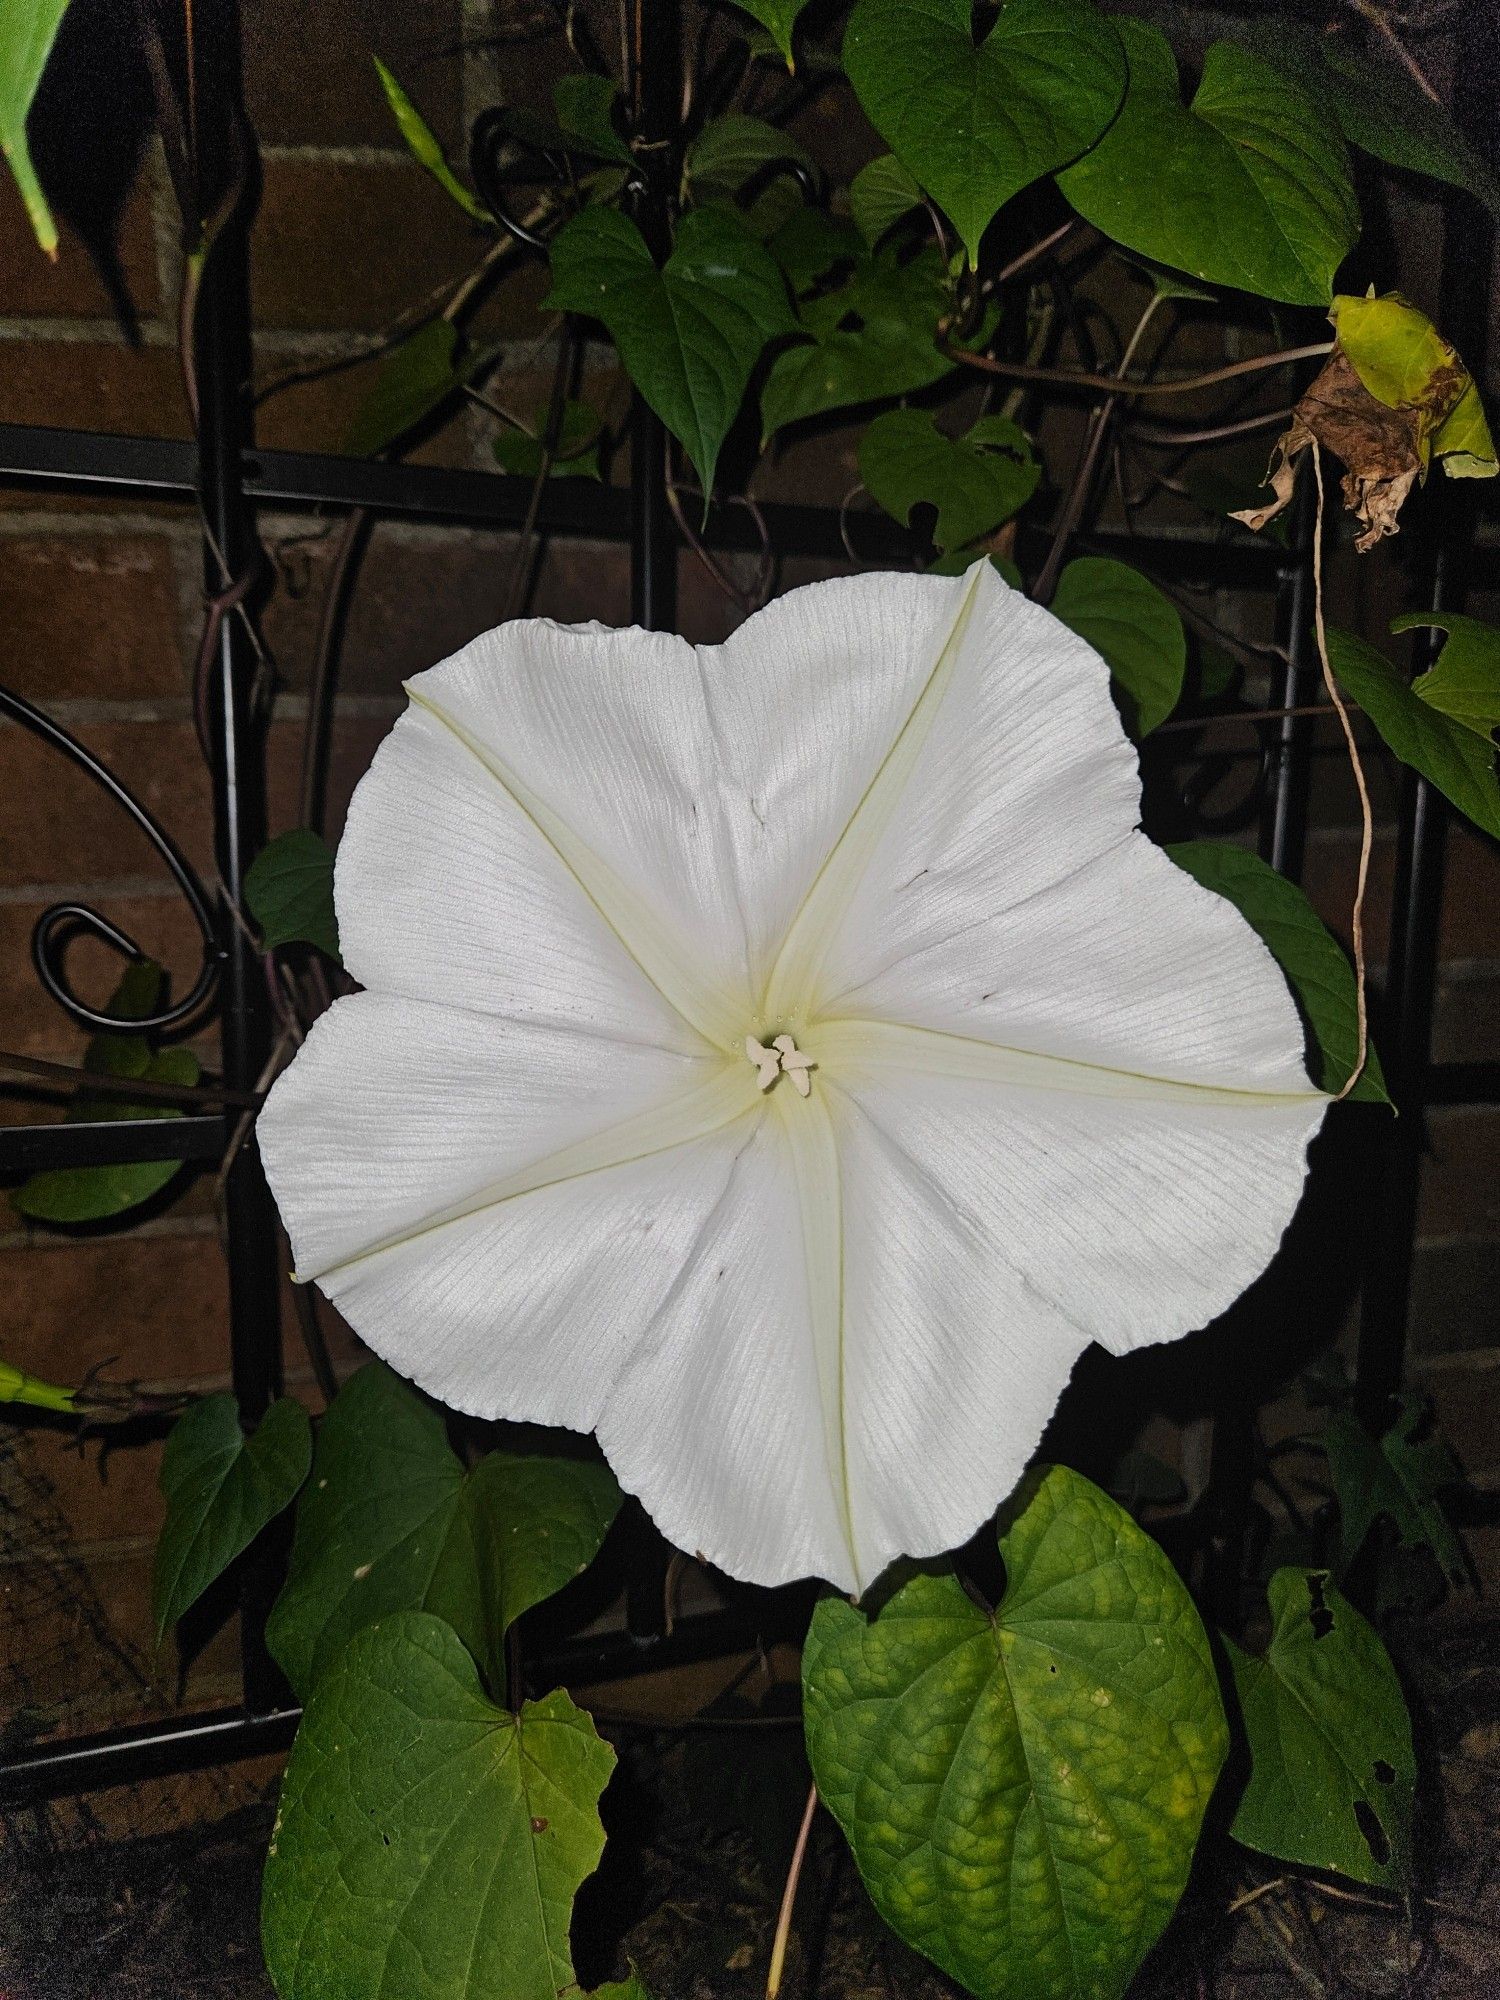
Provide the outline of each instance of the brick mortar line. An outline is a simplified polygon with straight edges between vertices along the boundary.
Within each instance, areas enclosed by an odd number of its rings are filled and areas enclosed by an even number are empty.
[[[271,163],[342,165],[356,167],[397,167],[419,171],[410,153],[400,144],[382,144],[342,142],[262,142],[258,148],[261,159]]]
[[[180,724],[192,721],[192,707],[188,696],[129,698],[73,697],[35,703],[49,718],[70,729],[124,725]],[[403,695],[339,694],[335,699],[335,716],[350,719],[385,719],[401,713],[407,705]],[[286,690],[273,697],[271,722],[306,720],[309,696],[296,690]],[[0,716],[0,732],[26,726],[8,716]]]
[[[1414,1355],[1411,1362],[1413,1372],[1428,1374],[1443,1372],[1464,1373],[1500,1372],[1500,1345],[1428,1355]]]
[[[14,1230],[0,1233],[0,1251],[45,1252],[74,1250],[80,1246],[98,1243],[116,1245],[134,1240],[156,1241],[217,1239],[218,1219],[212,1215],[156,1217],[127,1228],[83,1238],[56,1235],[41,1228]]]

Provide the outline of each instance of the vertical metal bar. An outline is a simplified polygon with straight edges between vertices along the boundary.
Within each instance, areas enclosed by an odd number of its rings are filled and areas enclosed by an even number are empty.
[[[272,1042],[269,1003],[258,955],[236,913],[242,906],[243,878],[265,836],[265,742],[252,697],[257,660],[240,616],[223,618],[206,685],[223,953],[221,1040],[224,1083],[239,1092],[260,1084]],[[243,489],[243,458],[250,439],[250,366],[247,198],[243,198],[206,257],[196,315],[192,356],[198,397],[198,490],[203,522],[206,588],[215,595],[242,577],[257,555],[252,514]],[[238,1151],[226,1179],[224,1196],[232,1379],[243,1422],[254,1425],[280,1390],[279,1255],[273,1207],[252,1133]],[[226,0],[199,17],[198,94],[205,188],[245,170],[228,135],[240,124],[241,54],[236,0]],[[278,1705],[284,1686],[264,1647],[263,1625],[276,1582],[273,1564],[253,1556],[244,1569],[241,1597],[242,1661],[246,1707],[256,1714]]]
[[[1403,1379],[1440,938],[1448,809],[1441,795],[1407,768],[1402,773],[1387,979],[1378,1020],[1382,1061],[1401,1116],[1388,1131],[1366,1250],[1356,1379],[1358,1404],[1367,1421],[1378,1424]],[[1494,220],[1485,206],[1464,191],[1447,192],[1440,294],[1440,326],[1477,377],[1482,373],[1491,333],[1490,286],[1496,238]],[[1500,11],[1478,5],[1461,11],[1457,35],[1453,109],[1456,122],[1494,165],[1499,153],[1493,119],[1493,94],[1500,75]],[[1473,547],[1474,507],[1469,484],[1439,478],[1429,491],[1425,575],[1433,609],[1462,608]],[[1412,650],[1417,672],[1432,664],[1442,636],[1424,630]]]
[[[681,27],[678,0],[630,0],[627,90],[635,128],[640,140],[638,182],[632,201],[632,213],[658,263],[665,259],[671,248],[671,216],[681,145]],[[677,614],[677,537],[667,501],[667,435],[660,420],[637,392],[631,424],[631,597],[633,621],[649,629],[670,630]]]

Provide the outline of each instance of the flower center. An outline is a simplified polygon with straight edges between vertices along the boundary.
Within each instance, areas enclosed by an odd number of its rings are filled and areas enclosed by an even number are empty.
[[[800,1097],[807,1098],[811,1091],[810,1071],[815,1066],[810,1056],[797,1049],[794,1039],[790,1034],[782,1033],[769,1044],[762,1044],[752,1035],[746,1036],[744,1045],[746,1056],[756,1066],[758,1087],[762,1093],[768,1091],[782,1075],[787,1076]]]

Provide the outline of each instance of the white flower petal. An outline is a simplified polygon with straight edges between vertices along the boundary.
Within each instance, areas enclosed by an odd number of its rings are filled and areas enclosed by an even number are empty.
[[[369,988],[486,1012],[603,1031],[621,1040],[701,1053],[701,1039],[658,992],[553,847],[452,729],[415,705],[398,720],[355,793],[336,863],[335,889],[342,953],[349,971]]]

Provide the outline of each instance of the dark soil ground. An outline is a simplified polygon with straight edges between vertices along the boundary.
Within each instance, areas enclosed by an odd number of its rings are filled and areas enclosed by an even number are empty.
[[[1399,1649],[1414,1699],[1426,1784],[1417,1847],[1420,1882],[1409,1908],[1327,1881],[1287,1876],[1225,1842],[1215,1842],[1177,1917],[1131,1997],[1135,2000],[1500,2000],[1500,1619],[1472,1609],[1415,1629]],[[612,1838],[605,1865],[580,1904],[579,1972],[587,1984],[622,1972],[628,1954],[660,2000],[760,2000],[784,1865],[807,1782],[795,1724],[762,1719],[665,1735],[633,1728],[614,1731],[622,1763],[606,1801]],[[257,1946],[258,1876],[274,1810],[271,1785],[221,1818],[183,1831],[59,1842],[56,1823],[14,1814],[0,1861],[0,2000],[265,2000],[270,1993]],[[830,1825],[822,1823],[804,1880],[783,2000],[950,2000],[957,1990],[897,1943],[874,1915]]]

